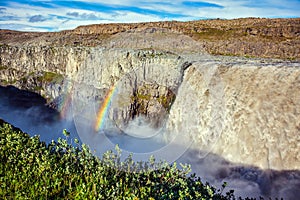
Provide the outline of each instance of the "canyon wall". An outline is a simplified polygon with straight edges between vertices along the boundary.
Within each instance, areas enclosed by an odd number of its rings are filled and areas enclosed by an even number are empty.
[[[164,126],[159,122],[166,120],[165,125],[169,135],[175,132],[188,135],[194,143],[193,148],[201,150],[200,157],[205,156],[209,152],[215,153],[233,162],[258,166],[265,169],[299,169],[300,121],[300,64],[296,61],[215,56],[208,55],[202,42],[179,32],[171,32],[164,27],[138,29],[120,33],[110,36],[97,47],[79,46],[47,45],[44,40],[37,43],[19,43],[13,42],[0,45],[0,82],[2,86],[12,85],[18,88],[33,91],[40,94],[46,98],[49,104],[55,107],[59,105],[66,94],[76,100],[75,111],[90,101],[94,101],[101,104],[111,89],[116,90],[116,96],[112,104],[113,109],[109,112],[109,116],[122,130],[132,120],[140,116],[145,116],[154,127]],[[299,57],[296,39],[296,47],[285,56]],[[75,30],[76,34],[85,34],[82,27]],[[247,29],[251,35],[260,33],[252,29]],[[289,29],[285,29],[281,32],[287,35]],[[298,32],[296,29],[291,28],[292,32]],[[64,38],[58,34],[57,38]],[[294,20],[297,25],[299,20]]]
[[[1,59],[0,57],[0,79],[1,85],[12,85],[18,88],[35,92],[43,96],[50,101],[59,96],[64,91],[61,91],[63,82],[66,77],[66,69],[69,68],[76,70],[85,58],[88,53],[88,48],[81,48],[49,47],[47,46],[11,46],[3,45],[0,48]]]
[[[141,48],[146,43],[155,43],[155,40],[161,43],[157,46],[163,47],[164,50],[168,49],[185,48],[190,45],[186,43],[181,43],[182,39],[190,38],[194,40],[194,43],[198,43],[201,48],[194,48],[194,51],[201,51],[202,49],[211,54],[216,55],[224,55],[253,57],[276,58],[299,61],[300,57],[300,18],[273,19],[261,18],[239,18],[241,19],[228,20],[220,19],[190,21],[186,22],[170,21],[124,24],[117,23],[109,24],[97,24],[77,27],[77,29],[58,32],[45,32],[41,33],[35,32],[22,32],[7,30],[0,30],[0,45],[23,46],[50,46],[59,47],[66,46],[70,47],[87,46],[93,47],[100,46],[118,45],[123,43],[122,40],[131,38],[133,33],[139,32],[139,36],[131,40],[128,48],[134,47]],[[156,33],[155,39],[148,41],[147,36],[143,33]],[[178,38],[172,42],[165,42],[170,38]],[[126,36],[118,41],[115,37]],[[155,46],[147,45],[151,48],[155,48]],[[135,39],[139,40],[138,44]]]
[[[19,87],[35,91],[49,98],[49,101],[57,99],[64,93],[63,86],[67,81],[72,81],[75,85],[76,98],[87,99],[97,97],[100,103],[113,85],[119,88],[119,99],[114,111],[110,115],[121,127],[138,115],[145,115],[156,124],[163,119],[168,118],[167,126],[170,131],[179,131],[183,134],[190,134],[197,147],[206,152],[213,152],[233,162],[256,165],[263,168],[284,169],[297,169],[300,158],[299,152],[300,114],[300,63],[286,62],[278,60],[246,59],[230,57],[214,57],[206,55],[193,55],[185,56],[163,51],[92,48],[56,48],[36,47],[27,48],[8,47],[1,49],[1,82]],[[168,105],[164,107],[161,99],[171,94],[175,96],[175,101],[167,100]],[[50,71],[54,76],[47,75]]]

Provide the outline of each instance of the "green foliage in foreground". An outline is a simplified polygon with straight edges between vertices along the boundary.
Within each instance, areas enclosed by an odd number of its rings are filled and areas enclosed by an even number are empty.
[[[77,143],[74,147],[68,144],[66,140],[61,139],[48,145],[40,141],[38,137],[33,137],[14,129],[9,124],[3,124],[0,128],[0,158],[1,162],[0,169],[0,199],[234,199],[233,191],[223,195],[221,190],[218,191],[207,183],[203,184],[199,178],[194,175],[188,176],[188,169],[179,170],[174,163],[172,166],[165,163],[155,163],[154,158],[150,158],[148,163],[135,163],[130,156],[121,163],[118,148],[117,149],[118,153],[108,152],[100,159],[92,154],[85,144],[81,146]],[[158,170],[151,170],[151,166],[157,169]]]

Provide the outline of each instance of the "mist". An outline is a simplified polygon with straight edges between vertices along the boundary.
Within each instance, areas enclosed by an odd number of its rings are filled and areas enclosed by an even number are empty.
[[[32,136],[39,135],[41,140],[48,143],[59,138],[63,138],[64,136],[62,133],[64,128],[73,133],[71,136],[73,138],[78,137],[73,121],[70,119],[63,119],[60,117],[60,113],[56,110],[47,106],[46,105],[46,100],[39,95],[34,93],[18,89],[12,86],[4,87],[0,86],[0,118],[2,119]]]
[[[142,160],[146,161],[153,154],[157,161],[161,160],[165,160],[169,162],[186,163],[191,164],[192,172],[201,177],[203,182],[207,181],[212,185],[218,188],[226,181],[228,184],[224,192],[234,189],[236,196],[260,198],[260,196],[267,197],[290,199],[297,199],[300,192],[300,170],[292,170],[278,171],[270,169],[263,170],[255,166],[245,165],[237,163],[231,163],[218,155],[208,152],[202,152],[196,149],[197,145],[192,141],[181,133],[167,133],[167,128],[165,123],[162,127],[154,128],[147,123],[147,120],[141,116],[136,118],[129,122],[125,128],[121,130],[116,127],[113,122],[106,121],[106,129],[98,131],[94,129],[96,104],[98,102],[90,102],[79,112],[69,112],[68,116],[62,118],[60,113],[57,110],[47,107],[45,99],[38,95],[30,92],[23,91],[13,87],[0,87],[0,118],[6,121],[28,133],[32,136],[39,135],[41,140],[47,142],[63,137],[62,133],[63,129],[67,129],[71,134],[70,138],[78,138],[84,143],[88,144],[92,150],[97,156],[101,156],[105,151],[114,149],[115,145],[118,144],[122,150],[122,155],[126,156],[132,153],[135,160],[138,161]],[[171,135],[171,138],[165,138]]]

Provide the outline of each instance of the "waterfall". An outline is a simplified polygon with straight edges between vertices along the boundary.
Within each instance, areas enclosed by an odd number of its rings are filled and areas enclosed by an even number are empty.
[[[199,156],[203,157],[206,153],[210,152],[218,154],[232,162],[254,165],[266,169],[298,169],[298,165],[300,158],[298,149],[300,130],[300,117],[299,113],[300,107],[300,68],[295,64],[291,64],[285,65],[278,63],[267,64],[263,63],[241,62],[234,63],[202,62],[196,62],[185,73],[183,82],[181,85],[175,101],[170,112],[168,126],[171,131],[176,131],[182,134],[188,134],[192,139],[195,148],[202,152]]]

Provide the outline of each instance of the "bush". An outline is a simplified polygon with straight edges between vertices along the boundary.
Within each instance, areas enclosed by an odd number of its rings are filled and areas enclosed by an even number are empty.
[[[225,195],[221,194],[225,186],[225,183],[222,190],[218,190],[206,183],[202,183],[199,177],[196,177],[195,174],[188,176],[189,169],[185,165],[181,170],[177,168],[176,163],[169,165],[163,162],[156,163],[153,157],[149,158],[149,162],[134,162],[130,156],[122,162],[120,159],[120,149],[116,147],[117,154],[110,151],[104,154],[101,159],[93,155],[86,145],[79,145],[77,139],[74,146],[68,144],[66,140],[60,139],[56,142],[53,141],[47,145],[39,140],[38,136],[32,137],[4,123],[0,125],[0,158],[1,162],[0,169],[0,198],[3,199],[234,199],[232,190]]]

